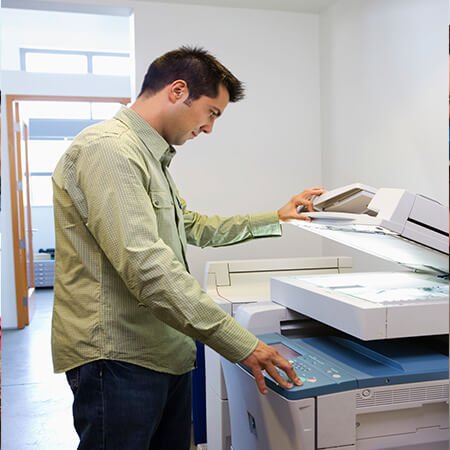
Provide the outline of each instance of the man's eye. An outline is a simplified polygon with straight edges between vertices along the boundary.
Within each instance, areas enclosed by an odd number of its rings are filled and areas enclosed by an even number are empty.
[[[218,117],[218,113],[215,111],[211,110],[209,114],[209,118],[214,118]]]

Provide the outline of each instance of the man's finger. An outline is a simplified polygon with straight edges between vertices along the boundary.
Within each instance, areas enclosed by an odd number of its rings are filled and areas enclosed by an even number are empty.
[[[305,205],[309,212],[313,212],[314,211],[313,202],[311,201],[307,201]]]
[[[302,214],[301,214],[295,219],[300,220],[301,220],[305,221],[310,222],[312,221],[310,217],[306,215]]]
[[[286,380],[286,379],[282,377],[281,373],[277,370],[275,366],[271,365],[268,365],[265,370],[267,371],[267,372],[274,380],[276,382],[281,386],[287,389],[292,388],[293,384]]]
[[[303,385],[303,383],[298,376],[292,366],[291,366],[283,370],[287,375],[294,384],[299,386]]]
[[[259,391],[263,394],[267,394],[268,390],[266,385],[264,376],[260,368],[256,367],[252,369],[252,372]]]
[[[303,385],[302,381],[300,379],[296,373],[293,367],[292,362],[285,359],[279,355],[279,359],[275,363],[277,367],[284,371],[287,376],[288,376],[290,380],[297,385]]]

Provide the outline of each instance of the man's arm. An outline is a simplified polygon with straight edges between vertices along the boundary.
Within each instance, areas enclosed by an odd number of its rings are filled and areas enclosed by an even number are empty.
[[[277,213],[273,212],[243,215],[237,215],[229,217],[224,217],[216,215],[210,216],[204,215],[188,210],[184,201],[182,201],[183,212],[187,242],[192,245],[200,247],[219,247],[232,245],[263,237],[280,237],[282,232]]]
[[[243,215],[237,215],[229,217],[213,216],[207,216],[188,210],[185,201],[181,200],[185,224],[186,235],[188,243],[194,245],[201,247],[217,247],[231,245],[244,242],[251,239],[266,237],[276,237],[281,236],[282,232],[280,223],[291,219],[310,220],[307,216],[298,212],[298,209],[301,205],[309,211],[313,210],[311,199],[315,196],[320,195],[325,191],[321,188],[316,187],[308,189],[293,197],[282,207],[277,211],[264,213]]]
[[[182,200],[186,229],[189,243],[200,246],[219,246],[235,244],[257,237],[277,236],[281,234],[279,223],[293,219],[304,220],[310,220],[306,215],[297,212],[302,205],[307,211],[313,211],[312,198],[321,195],[324,191],[321,187],[315,187],[304,191],[293,197],[275,213],[269,213],[257,215],[237,216],[226,218],[215,216],[209,217],[187,210],[186,203]],[[289,378],[296,385],[303,384],[293,369],[291,364],[274,349],[263,342],[259,340],[256,348],[249,356],[241,361],[245,365],[252,371],[259,391],[263,394],[267,394],[267,388],[264,377],[263,370],[267,372],[275,381],[285,388],[291,388],[292,384],[288,382],[281,376],[276,367],[284,371]]]

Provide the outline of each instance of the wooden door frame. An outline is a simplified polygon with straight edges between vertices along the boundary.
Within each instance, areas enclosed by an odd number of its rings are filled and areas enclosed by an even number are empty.
[[[23,272],[23,264],[27,262],[23,258],[20,240],[20,228],[24,223],[23,201],[18,203],[16,192],[17,188],[17,164],[23,163],[17,160],[17,154],[16,150],[21,143],[16,141],[20,134],[15,130],[14,117],[14,107],[21,101],[47,101],[76,102],[85,102],[118,103],[126,105],[130,102],[130,98],[120,97],[101,97],[67,96],[29,95],[15,94],[5,94],[7,135],[8,143],[8,150],[10,185],[11,216],[12,232],[15,288],[17,316],[17,327],[20,329],[25,327],[29,322],[29,318],[27,302],[25,299],[29,299],[27,271]],[[32,230],[31,213],[29,219],[29,229]],[[20,213],[23,215],[19,224]]]
[[[26,190],[27,199],[26,203],[27,207],[26,212],[27,218],[26,222],[29,228],[25,230],[27,237],[27,242],[28,246],[27,250],[30,258],[29,261],[30,266],[28,270],[30,275],[29,284],[30,284],[29,289],[34,290],[35,286],[34,260],[33,239],[32,219],[31,214],[31,201],[30,188]],[[30,187],[29,157],[28,148],[28,143],[29,137],[28,126],[24,123],[24,130],[23,137],[25,149],[25,166],[26,182],[27,186]],[[29,297],[33,294],[29,292]]]
[[[19,136],[15,128],[14,111],[14,101],[6,95],[6,116],[7,124],[9,171],[10,183],[11,216],[12,224],[12,238],[14,261],[14,272],[17,316],[17,327],[22,328],[28,324],[28,314],[25,299],[28,299],[28,291],[27,280],[24,275],[23,266],[24,261],[23,256],[23,250],[21,247],[21,238],[20,231],[23,220],[23,214],[20,213],[20,203],[17,199],[17,187],[18,181],[17,174],[19,173],[17,153],[16,149],[20,142],[18,142]],[[23,286],[27,286],[26,292]]]

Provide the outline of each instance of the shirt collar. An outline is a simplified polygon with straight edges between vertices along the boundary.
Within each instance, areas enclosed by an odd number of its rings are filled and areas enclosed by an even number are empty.
[[[122,106],[121,108],[114,117],[116,119],[122,122],[135,132],[136,134],[141,140],[147,149],[159,160],[163,166],[168,166],[176,152],[174,148],[155,130],[138,114],[129,108]]]
[[[169,146],[161,158],[160,161],[163,167],[168,167],[176,153],[176,150],[171,146]]]

